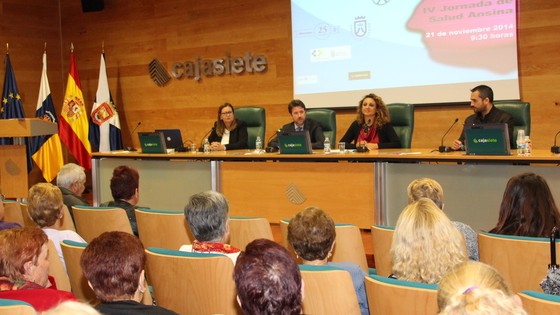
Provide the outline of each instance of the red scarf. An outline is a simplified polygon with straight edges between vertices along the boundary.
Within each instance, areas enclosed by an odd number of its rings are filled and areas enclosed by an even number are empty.
[[[367,134],[364,129],[365,128],[361,128],[358,137],[356,144],[362,141],[366,141],[368,143],[379,143],[379,139],[378,135],[377,130],[374,125],[370,126],[369,126]]]
[[[192,243],[192,252],[213,253],[217,253],[228,254],[240,252],[240,249],[237,248],[228,244],[218,243],[206,242],[202,242],[195,240]]]

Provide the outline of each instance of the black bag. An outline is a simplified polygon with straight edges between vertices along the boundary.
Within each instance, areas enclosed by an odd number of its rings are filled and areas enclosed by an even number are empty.
[[[550,239],[551,262],[548,266],[547,276],[541,281],[540,285],[544,292],[545,293],[555,295],[560,295],[560,268],[556,261],[556,237],[559,231],[558,231],[557,227],[553,227]]]

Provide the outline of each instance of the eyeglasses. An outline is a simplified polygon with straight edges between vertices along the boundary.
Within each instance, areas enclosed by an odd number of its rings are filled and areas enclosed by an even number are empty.
[[[233,114],[233,112],[231,111],[227,111],[229,112],[222,112],[221,115],[225,116],[229,116]]]

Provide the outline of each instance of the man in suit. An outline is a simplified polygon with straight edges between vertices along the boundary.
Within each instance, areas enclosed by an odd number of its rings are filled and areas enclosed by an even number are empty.
[[[325,139],[321,125],[317,121],[306,118],[306,108],[304,103],[300,100],[294,99],[288,105],[288,109],[293,121],[285,125],[281,128],[281,132],[309,131],[310,137],[312,144],[312,149],[323,149]],[[279,141],[276,135],[268,144],[268,148],[279,148]]]

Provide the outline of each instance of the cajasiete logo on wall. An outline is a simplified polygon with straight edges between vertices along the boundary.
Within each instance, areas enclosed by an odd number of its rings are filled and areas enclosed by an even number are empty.
[[[156,57],[149,63],[148,68],[150,76],[154,83],[160,87],[168,84],[173,78],[178,79],[192,79],[201,83],[203,77],[210,77],[228,75],[240,75],[244,73],[262,73],[266,71],[268,67],[268,61],[266,55],[254,55],[250,52],[246,52],[243,56],[232,56],[228,51],[223,58],[209,59],[205,59],[198,56],[195,60],[191,60],[174,62],[169,72],[165,67]]]

